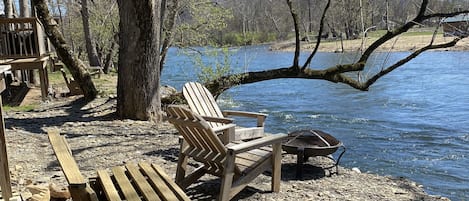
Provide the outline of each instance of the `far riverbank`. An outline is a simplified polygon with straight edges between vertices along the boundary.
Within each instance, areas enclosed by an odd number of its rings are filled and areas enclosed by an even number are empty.
[[[432,39],[432,35],[401,35],[389,41],[378,48],[378,51],[385,52],[393,52],[412,51],[425,46],[429,44]],[[342,47],[344,52],[354,52],[359,50],[362,44],[362,39],[356,39],[354,40],[345,40],[341,42],[340,40],[334,41],[322,41],[319,48],[319,52],[342,52]],[[271,46],[271,50],[278,51],[295,51],[295,44],[294,40],[289,40],[291,41],[287,41],[276,43]],[[456,46],[448,48],[440,49],[438,50],[446,51],[450,50],[455,51],[469,51],[469,39],[466,38],[458,42]],[[311,42],[301,41],[301,51],[309,51],[314,49],[316,41],[309,41]],[[449,42],[455,38],[451,37],[443,37],[442,35],[438,35],[434,40],[434,44],[440,44]],[[371,44],[379,38],[377,37],[367,37],[363,43],[365,47],[369,46]]]

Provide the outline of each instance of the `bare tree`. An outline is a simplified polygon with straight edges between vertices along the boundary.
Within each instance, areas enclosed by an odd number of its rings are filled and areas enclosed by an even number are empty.
[[[13,0],[3,0],[4,4],[4,12],[6,17],[8,18],[12,18],[14,16],[13,9]]]
[[[82,61],[78,57],[74,55],[72,50],[67,44],[55,21],[50,14],[48,8],[49,10],[46,0],[33,0],[34,5],[37,11],[37,15],[44,27],[46,34],[55,48],[58,56],[67,67],[75,80],[78,82],[83,91],[85,99],[90,100],[95,98],[97,94],[97,90],[95,87],[90,75]]]
[[[88,0],[81,0],[81,11],[83,26],[84,33],[85,39],[85,43],[89,62],[90,66],[101,66],[100,62],[96,48],[96,46],[93,40],[93,36],[91,30],[90,31],[89,15],[88,4]]]
[[[292,0],[285,0],[290,8],[290,12],[294,22],[296,45],[292,66],[269,70],[228,75],[205,83],[211,92],[217,95],[233,86],[243,84],[258,82],[268,80],[283,78],[320,79],[330,81],[336,83],[343,83],[357,89],[366,91],[373,84],[379,79],[416,57],[423,52],[434,49],[445,48],[453,46],[459,41],[467,36],[458,37],[448,42],[440,44],[434,44],[434,41],[429,41],[429,44],[414,51],[406,57],[395,63],[385,67],[371,76],[364,78],[356,74],[363,71],[365,66],[372,53],[379,47],[386,42],[407,31],[416,25],[421,24],[427,20],[435,18],[451,17],[464,13],[469,13],[469,10],[453,12],[445,12],[427,13],[427,9],[429,2],[428,0],[422,0],[418,10],[416,16],[396,28],[392,30],[388,30],[385,34],[365,49],[359,59],[353,63],[336,65],[323,69],[313,69],[309,67],[312,60],[316,53],[321,41],[319,36],[315,47],[304,64],[299,65],[300,42],[299,35],[298,16],[292,5]],[[328,10],[331,0],[328,0],[327,4],[324,8],[320,23],[319,32],[318,36],[322,34],[326,14]],[[233,77],[241,77],[241,79],[229,79]]]

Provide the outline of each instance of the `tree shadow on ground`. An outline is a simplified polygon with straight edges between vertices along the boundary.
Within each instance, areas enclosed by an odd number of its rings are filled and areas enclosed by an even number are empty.
[[[188,187],[185,191],[188,196],[193,200],[199,200],[204,201],[215,200],[219,197],[221,183],[221,179],[217,178],[216,179],[212,179],[200,181],[195,183]],[[230,200],[243,200],[254,195],[256,193],[264,194],[265,193],[273,193],[270,191],[265,191],[251,187],[252,186],[247,186]]]
[[[65,123],[70,122],[81,122],[104,121],[109,121],[117,119],[115,112],[109,113],[100,116],[92,115],[97,112],[111,109],[115,111],[115,104],[109,104],[115,100],[109,99],[103,103],[92,107],[84,107],[90,103],[83,98],[80,98],[73,101],[42,110],[36,110],[31,113],[31,117],[25,118],[13,118],[11,117],[5,118],[5,126],[7,129],[20,128],[26,131],[33,133],[43,133],[43,127],[61,126]],[[58,115],[51,114],[51,116],[38,118],[34,116],[33,112],[46,112],[53,110],[64,110],[63,115],[57,114]]]
[[[161,157],[167,161],[176,162],[178,161],[179,148],[171,148],[167,149],[160,149],[149,152],[143,153],[143,155],[150,156],[157,156]]]
[[[283,181],[300,180],[315,180],[320,179],[326,176],[326,172],[323,168],[319,166],[315,166],[307,163],[303,164],[303,175],[299,178],[297,178],[297,164],[295,163],[284,163],[286,164],[282,164],[282,173],[281,178]]]

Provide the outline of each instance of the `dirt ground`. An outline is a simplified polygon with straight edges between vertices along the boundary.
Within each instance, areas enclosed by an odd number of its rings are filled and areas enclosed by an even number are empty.
[[[65,134],[74,156],[83,174],[87,177],[96,177],[96,169],[104,169],[131,162],[146,161],[157,164],[161,167],[174,179],[179,149],[178,134],[171,124],[165,122],[157,124],[145,121],[125,120],[120,120],[115,116],[116,100],[112,97],[98,98],[91,102],[85,102],[79,97],[68,97],[40,103],[37,109],[27,112],[7,111],[5,115],[6,139],[13,190],[24,198],[30,197],[31,193],[27,187],[42,187],[46,188],[52,184],[57,189],[66,189],[66,181],[53,153],[46,134],[48,130],[59,129],[61,133]],[[381,176],[371,173],[362,173],[357,169],[339,167],[339,174],[335,174],[335,170],[325,168],[331,165],[332,161],[323,157],[313,157],[304,166],[304,174],[301,180],[296,178],[296,156],[284,154],[282,158],[282,167],[281,190],[278,194],[270,192],[270,178],[269,173],[262,174],[251,183],[233,199],[250,201],[267,200],[396,200],[449,200],[445,197],[429,195],[423,190],[423,186],[404,178],[395,178],[391,176]],[[185,190],[192,200],[214,200],[217,196],[220,185],[220,180],[212,176],[205,176]],[[198,163],[190,162],[191,168],[196,168]]]

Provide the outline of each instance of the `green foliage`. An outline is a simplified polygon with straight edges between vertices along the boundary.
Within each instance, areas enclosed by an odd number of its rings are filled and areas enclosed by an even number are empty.
[[[39,105],[32,105],[16,106],[4,105],[3,108],[5,111],[23,112],[29,112],[34,110]]]
[[[240,69],[233,67],[231,59],[233,54],[235,53],[235,50],[225,47],[220,48],[206,47],[202,51],[198,51],[198,54],[189,54],[188,49],[183,50],[185,54],[189,55],[191,61],[198,71],[198,82],[204,83],[229,75],[233,74],[239,71]],[[232,81],[237,81],[242,77],[231,77],[228,79],[232,79]]]
[[[110,50],[112,44],[117,42],[114,37],[118,32],[119,18],[117,0],[101,0],[99,1],[91,1],[88,6],[90,19],[89,20],[91,32],[95,43],[97,47],[98,55],[104,57]],[[73,4],[71,3],[67,9],[67,16],[64,20],[63,29],[64,27],[64,35],[73,49],[74,52],[80,56],[80,59],[87,61],[87,56],[84,37],[82,18],[80,11],[81,7],[79,3]],[[117,61],[116,57],[113,61]]]
[[[273,33],[261,32],[247,32],[244,36],[242,33],[238,33],[230,32],[232,33],[225,34],[222,38],[221,44],[224,45],[240,46],[258,44],[272,42],[277,41],[277,34]]]
[[[95,41],[97,46],[98,54],[104,56],[110,52],[112,44],[118,42],[114,39],[119,30],[119,19],[118,6],[116,0],[101,0],[99,1],[95,1],[90,8],[90,27]],[[117,57],[113,59],[117,62]]]
[[[176,27],[176,39],[180,46],[209,45],[213,44],[213,38],[217,35],[227,26],[226,21],[232,18],[232,13],[230,10],[220,6],[218,4],[211,1],[205,1],[201,2],[197,0],[186,0],[181,6]]]

